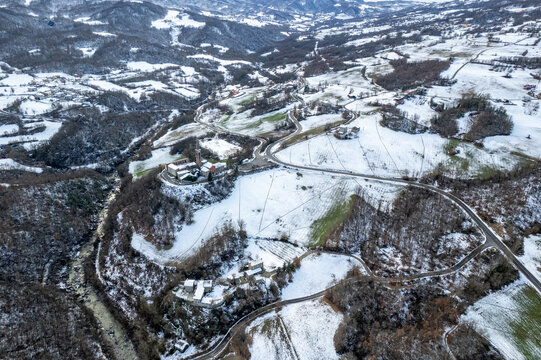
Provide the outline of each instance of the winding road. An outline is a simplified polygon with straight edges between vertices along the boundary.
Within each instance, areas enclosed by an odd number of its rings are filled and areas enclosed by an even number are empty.
[[[349,176],[363,179],[418,187],[434,192],[446,198],[464,211],[474,221],[485,236],[485,242],[477,247],[458,262],[449,268],[445,269],[394,278],[385,278],[369,274],[343,280],[349,282],[376,281],[389,284],[395,284],[430,277],[446,275],[458,271],[474,258],[488,248],[494,247],[500,250],[523,276],[527,279],[535,290],[541,295],[541,281],[527,269],[524,265],[485,222],[480,218],[474,210],[456,195],[432,185],[420,183],[410,179],[382,177],[374,175],[357,173],[352,171],[346,170],[327,169],[313,166],[308,166],[289,163],[281,160],[276,156],[277,152],[285,148],[288,141],[303,132],[302,126],[291,111],[287,114],[295,126],[296,130],[274,143],[267,145],[268,141],[262,138],[258,138],[261,142],[254,152],[254,159],[264,158],[273,163],[295,170],[311,171],[315,172]],[[187,358],[195,360],[214,359],[225,351],[232,338],[240,331],[244,331],[244,327],[260,316],[286,305],[312,300],[322,297],[328,291],[339,284],[335,284],[327,289],[304,297],[275,302],[255,310],[243,317],[233,324],[222,338],[203,353],[197,354]],[[209,127],[215,131],[232,133],[201,121],[200,116],[204,107],[200,107],[197,112],[196,121],[205,126]]]

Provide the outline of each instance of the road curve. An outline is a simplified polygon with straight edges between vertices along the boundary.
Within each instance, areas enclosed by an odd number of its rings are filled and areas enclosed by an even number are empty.
[[[510,260],[517,270],[523,274],[537,291],[541,296],[541,281],[525,267],[525,266],[494,232],[478,215],[474,210],[461,199],[455,195],[449,192],[432,185],[424,184],[413,180],[398,178],[390,178],[358,173],[351,171],[344,170],[326,169],[310,166],[293,164],[285,162],[277,158],[275,149],[279,149],[284,142],[290,137],[299,133],[298,128],[295,132],[271,145],[267,147],[265,154],[270,161],[289,168],[297,170],[303,170],[321,172],[340,175],[345,175],[364,179],[395,183],[422,188],[439,194],[445,197],[454,203],[470,216],[473,221],[477,224],[486,237],[486,245],[491,245],[497,248]],[[296,125],[299,122],[290,113],[290,117]]]
[[[277,158],[276,154],[288,140],[302,132],[302,126],[291,111],[287,114],[296,127],[296,130],[278,141],[265,147],[267,139],[262,139],[261,145],[254,152],[256,157],[264,157],[276,164],[296,170],[303,170],[350,176],[365,179],[418,187],[434,192],[450,200],[468,214],[472,220],[476,223],[484,234],[486,241],[477,247],[457,263],[446,269],[394,278],[386,278],[373,275],[365,275],[344,280],[348,282],[375,281],[391,284],[405,282],[423,278],[446,275],[457,271],[463,267],[470,261],[489,247],[496,247],[508,258],[519,272],[526,277],[541,296],[541,281],[527,269],[524,265],[483,220],[477,214],[474,210],[461,199],[455,195],[432,185],[424,184],[413,180],[398,178],[389,178],[343,170],[326,169],[289,163],[283,161]],[[285,305],[293,304],[316,299],[322,296],[329,290],[339,285],[338,283],[322,291],[303,297],[275,302],[255,310],[244,316],[231,326],[224,336],[208,350],[202,354],[194,355],[186,359],[194,360],[213,359],[224,351],[232,338],[240,330],[244,331],[244,327],[257,318]],[[216,131],[228,132],[209,124],[200,121],[197,115],[195,121],[212,128]],[[199,115],[202,108],[198,108]]]
[[[377,276],[370,274],[348,278],[323,290],[310,295],[292,299],[278,301],[268,304],[249,313],[241,318],[231,326],[223,337],[209,349],[203,353],[194,355],[185,359],[194,360],[205,360],[214,359],[225,351],[230,341],[240,330],[244,331],[244,326],[246,326],[259,317],[287,305],[293,304],[316,299],[324,296],[327,291],[336,287],[346,282],[352,284],[360,282],[374,281],[386,284],[394,284],[403,283],[424,278],[447,275],[457,271],[490,246],[485,243],[477,247],[457,263],[449,268],[423,273],[404,276],[397,278],[389,278]]]

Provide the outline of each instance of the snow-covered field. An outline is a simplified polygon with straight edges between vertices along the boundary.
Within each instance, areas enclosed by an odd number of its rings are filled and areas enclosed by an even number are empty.
[[[519,259],[525,264],[529,271],[541,281],[541,235],[530,235],[524,239],[524,254]]]
[[[333,124],[339,122],[344,121],[340,114],[326,114],[322,115],[317,115],[308,117],[304,120],[300,122],[302,126],[303,132],[329,124]]]
[[[356,187],[357,183],[349,177],[332,176],[313,173],[304,173],[299,176],[296,172],[283,169],[279,169],[239,177],[230,196],[224,200],[199,210],[194,215],[194,224],[184,225],[181,231],[175,234],[176,241],[170,250],[159,250],[144,240],[142,236],[134,236],[132,242],[133,247],[155,261],[163,263],[186,256],[217,231],[226,220],[244,220],[248,236],[277,239],[286,236],[290,242],[306,246],[312,239],[311,225],[316,220],[324,216],[329,207],[339,199],[347,199]],[[194,191],[195,186],[172,188],[172,191],[181,193]]]
[[[539,317],[541,310],[541,295],[528,285],[527,281],[522,275],[521,278],[508,286],[481,299],[469,308],[461,320],[471,322],[477,331],[488,339],[507,359],[518,360],[536,359],[541,358],[541,339],[539,335],[541,331],[541,321]],[[541,279],[541,236],[530,236],[525,239],[524,250],[525,254],[519,258],[531,272]]]
[[[169,29],[173,27],[186,27],[199,28],[205,26],[205,22],[199,22],[192,19],[188,14],[184,14],[180,15],[179,11],[173,10],[169,10],[166,16],[162,19],[157,20],[152,22],[152,26],[158,29]]]
[[[472,323],[477,331],[488,339],[507,359],[518,360],[536,359],[541,358],[541,344],[539,336],[541,332],[541,323],[538,315],[541,310],[541,299],[534,289],[527,286],[524,280],[518,280],[510,285],[481,299],[468,309],[462,320]]]
[[[336,312],[328,305],[319,299],[307,302],[289,305],[277,313],[269,314],[254,321],[247,329],[247,333],[251,334],[253,340],[249,349],[252,354],[251,360],[284,360],[288,359],[309,360],[330,360],[339,358],[334,349],[333,336],[343,318],[342,314]]]
[[[286,263],[291,263],[295,257],[300,257],[306,250],[306,248],[292,245],[292,244],[280,241],[263,239],[258,239],[250,238],[248,241],[248,246],[245,251],[247,257],[256,261],[263,261],[263,265],[266,270],[273,270],[284,265]]]
[[[127,67],[129,70],[146,72],[165,69],[168,68],[172,68],[177,67],[180,65],[170,63],[158,64],[151,64],[147,62],[143,61],[137,61],[133,62],[129,62],[127,63]]]
[[[132,175],[139,176],[143,175],[147,169],[148,170],[153,169],[161,165],[167,164],[172,162],[182,157],[177,154],[172,156],[170,153],[171,147],[164,147],[152,151],[152,155],[149,159],[137,161],[130,162],[129,167],[129,171]]]
[[[158,139],[153,142],[153,147],[156,148],[173,145],[174,143],[191,136],[196,137],[200,137],[205,136],[209,131],[198,123],[191,123],[182,126],[174,130],[170,130],[164,135]]]
[[[159,250],[145,240],[142,236],[134,235],[132,242],[133,247],[155,261],[162,264],[183,258],[199,247],[201,243],[214,234],[226,220],[231,220],[235,223],[239,220],[244,221],[248,236],[259,238],[279,239],[286,237],[289,242],[303,246],[310,244],[313,239],[312,225],[316,220],[321,219],[334,204],[345,201],[361,186],[365,197],[376,205],[381,201],[390,203],[399,192],[400,187],[374,182],[365,182],[345,176],[334,176],[312,172],[299,173],[284,169],[278,169],[239,177],[231,194],[224,200],[201,209],[195,212],[193,225],[183,225],[181,230],[175,234],[175,242],[170,250]],[[166,193],[182,197],[198,189],[200,185],[183,187],[169,186]]]
[[[323,134],[297,144],[280,151],[277,155],[280,160],[295,164],[318,167],[325,169],[347,170],[365,174],[397,178],[403,176],[418,177],[430,174],[440,163],[452,175],[464,177],[469,176],[476,176],[486,165],[498,169],[510,169],[519,162],[519,158],[502,149],[493,150],[479,149],[472,144],[463,142],[458,145],[461,151],[453,158],[445,154],[444,148],[449,141],[436,134],[425,133],[421,134],[410,134],[394,131],[380,125],[381,115],[377,114],[362,115],[349,125],[360,127],[359,138],[347,140],[339,140],[328,134]],[[460,166],[467,162],[467,167]]]
[[[40,115],[50,111],[53,109],[53,100],[48,98],[48,101],[43,101],[27,100],[21,103],[20,108],[21,112],[26,115]]]
[[[25,128],[30,129],[40,128],[43,127],[43,131],[34,133],[29,135],[20,135],[8,136],[0,137],[0,146],[3,145],[15,143],[22,143],[23,147],[28,150],[34,148],[43,142],[48,140],[54,136],[59,130],[63,123],[58,122],[43,120],[45,121],[29,122],[24,124]]]
[[[370,79],[362,77],[362,67],[354,67],[347,70],[327,73],[326,74],[305,78],[310,88],[318,89],[318,92],[312,94],[308,93],[301,96],[305,102],[320,101],[325,101],[333,104],[337,103],[343,105],[351,101],[348,97],[348,95],[372,94],[381,91],[377,86],[371,83]]]
[[[217,125],[227,130],[238,133],[251,136],[255,136],[274,131],[279,123],[287,119],[287,112],[292,109],[294,105],[290,104],[282,109],[277,110],[263,115],[251,116],[251,110],[249,110],[231,115],[221,117],[218,122]]]
[[[222,139],[216,138],[210,139],[205,139],[200,142],[201,147],[206,149],[213,153],[217,156],[222,160],[227,158],[230,156],[235,154],[241,150],[241,147],[230,143]]]
[[[345,277],[348,270],[355,266],[362,268],[359,262],[353,258],[346,255],[321,253],[322,254],[312,254],[302,259],[300,268],[295,271],[293,275],[293,281],[282,290],[282,299],[286,300],[310,295],[326,289]]]

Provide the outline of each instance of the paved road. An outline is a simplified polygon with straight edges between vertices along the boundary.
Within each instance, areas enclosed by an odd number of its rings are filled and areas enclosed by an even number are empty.
[[[231,326],[224,336],[208,350],[201,354],[191,356],[186,359],[195,360],[207,360],[216,358],[225,351],[232,338],[240,331],[244,331],[246,326],[259,317],[287,305],[313,300],[317,299],[325,295],[327,291],[343,284],[344,282],[352,284],[361,282],[374,281],[386,284],[394,284],[403,283],[423,278],[446,275],[457,271],[478,255],[484,250],[490,246],[483,244],[476,248],[460,261],[451,267],[446,269],[404,276],[397,278],[387,278],[368,274],[346,279],[326,289],[313,294],[293,299],[274,302],[258,309],[244,316]],[[364,266],[364,261],[360,261]]]
[[[469,215],[472,219],[479,227],[486,237],[486,245],[498,248],[529,281],[536,290],[541,294],[541,281],[527,269],[524,265],[493,231],[477,214],[473,209],[462,200],[455,195],[449,192],[432,185],[420,183],[413,180],[409,180],[398,178],[390,178],[358,173],[351,171],[344,170],[326,169],[310,166],[298,165],[285,162],[277,158],[275,149],[279,149],[282,143],[286,141],[290,137],[300,133],[303,128],[298,128],[295,132],[266,148],[265,154],[271,162],[290,168],[298,170],[304,170],[351,176],[366,179],[400,184],[418,187],[435,192],[445,197],[454,203]],[[292,121],[298,125],[298,121],[291,115]]]
[[[529,36],[525,37],[512,43],[505,43],[504,45],[492,47],[489,47],[483,50],[478,53],[472,58],[458,68],[454,73],[450,79],[454,79],[459,72],[466,66],[479,58],[479,56],[486,52],[486,51],[498,49],[504,47],[511,45],[515,45],[529,38]]]
[[[302,126],[291,111],[287,114],[297,129],[292,133],[276,142],[265,147],[267,143],[262,141],[255,153],[256,158],[265,158],[274,163],[296,170],[311,171],[350,176],[369,180],[373,180],[418,187],[434,192],[450,200],[468,214],[485,235],[486,241],[475,249],[454,265],[446,269],[394,278],[384,278],[370,274],[344,280],[349,282],[370,281],[375,281],[392,284],[405,282],[423,278],[446,275],[457,271],[486,249],[490,247],[496,247],[510,260],[520,273],[524,275],[541,296],[541,282],[524,265],[483,220],[462,200],[450,192],[440,189],[435,186],[417,182],[413,180],[398,178],[389,178],[358,173],[352,171],[329,169],[287,163],[277,158],[276,154],[288,140],[302,132]],[[260,316],[268,313],[282,306],[316,299],[324,295],[327,290],[334,288],[337,284],[325,290],[303,297],[271,303],[248,314],[237,321],[227,332],[222,339],[203,354],[195,355],[188,358],[194,360],[213,359],[221,354],[226,348],[232,338],[239,331],[244,331],[244,327]],[[200,108],[195,119],[202,124],[211,127],[216,131],[228,132],[221,129],[199,121]]]

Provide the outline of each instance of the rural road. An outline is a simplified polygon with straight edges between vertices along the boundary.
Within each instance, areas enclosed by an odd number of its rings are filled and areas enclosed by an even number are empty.
[[[374,281],[386,284],[396,284],[429,277],[440,276],[452,273],[460,269],[489,246],[484,243],[476,248],[460,261],[451,267],[446,269],[404,276],[397,278],[388,278],[367,274],[346,279],[323,290],[307,296],[274,302],[257,309],[244,316],[231,326],[224,336],[208,350],[202,354],[198,354],[185,358],[192,360],[209,360],[218,357],[227,347],[232,338],[240,331],[244,331],[245,326],[249,325],[253,321],[259,317],[287,305],[313,300],[317,299],[325,295],[327,291],[346,282],[351,284],[362,282]]]
[[[265,148],[263,140],[254,153],[256,158],[263,157],[276,164],[295,170],[302,170],[349,176],[365,179],[418,187],[434,192],[446,198],[455,204],[471,217],[484,234],[486,241],[477,247],[454,265],[446,269],[394,278],[384,278],[370,274],[344,280],[353,282],[364,281],[376,281],[386,283],[399,283],[429,277],[446,275],[457,271],[486,249],[490,247],[496,247],[508,258],[521,274],[523,274],[541,296],[541,282],[524,265],[493,231],[477,214],[474,210],[458,197],[451,193],[434,186],[400,178],[390,178],[358,173],[352,171],[328,169],[294,164],[277,159],[276,152],[282,149],[289,139],[302,133],[302,126],[291,111],[287,114],[296,127],[296,130],[278,141],[269,145]],[[194,355],[187,358],[194,360],[213,359],[221,354],[227,347],[231,339],[240,331],[244,331],[244,327],[260,316],[268,313],[285,305],[303,302],[319,298],[328,290],[338,285],[336,284],[327,289],[304,297],[281,301],[269,304],[246,315],[233,324],[221,339],[202,354]],[[210,126],[199,120],[199,116],[196,116],[197,121],[204,125]],[[224,131],[216,127],[211,127],[216,131]]]
[[[345,170],[325,169],[317,167],[294,164],[283,161],[277,158],[275,148],[280,149],[281,145],[289,138],[301,132],[302,128],[297,120],[290,113],[290,117],[295,124],[299,126],[295,132],[267,147],[265,154],[270,161],[275,163],[292,169],[322,172],[333,174],[350,176],[365,179],[419,187],[439,194],[448,199],[459,207],[470,216],[473,221],[477,224],[486,237],[486,242],[487,246],[493,246],[499,249],[528,280],[541,296],[541,281],[527,269],[524,265],[493,231],[477,214],[473,209],[457,196],[449,192],[432,185],[425,184],[412,180],[408,180],[400,178],[390,178],[373,175],[357,173],[352,171]]]

